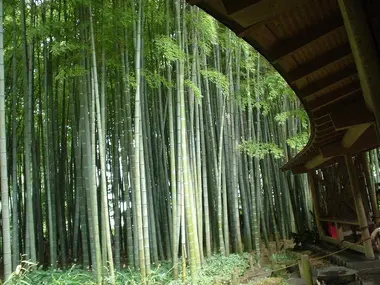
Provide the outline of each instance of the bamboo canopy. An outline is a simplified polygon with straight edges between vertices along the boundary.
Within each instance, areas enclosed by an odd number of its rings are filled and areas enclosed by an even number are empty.
[[[379,129],[380,105],[378,97],[380,93],[379,82],[380,18],[380,1],[372,0],[354,1],[348,0],[189,0],[190,4],[196,5],[217,19],[250,44],[270,62],[291,86],[302,103],[309,116],[311,128],[310,138],[304,149],[284,166],[283,170],[291,170],[295,173],[301,173],[333,164],[342,156],[355,154],[375,148],[379,145],[377,134]]]

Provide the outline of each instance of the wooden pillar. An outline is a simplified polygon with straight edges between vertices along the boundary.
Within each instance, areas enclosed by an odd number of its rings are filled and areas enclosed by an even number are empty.
[[[353,195],[356,210],[362,236],[361,238],[364,240],[369,238],[370,236],[367,219],[362,199],[359,182],[351,155],[346,155],[345,160],[347,171],[349,176],[350,184]],[[371,240],[370,239],[363,242],[365,256],[369,259],[374,259],[374,254]]]
[[[373,211],[373,216],[376,226],[377,226],[380,221],[379,218],[379,213],[378,209],[376,191],[370,177],[370,172],[368,162],[366,156],[364,152],[360,154],[362,160],[364,171],[367,186],[372,209]]]
[[[319,236],[321,240],[324,235],[324,232],[322,226],[321,227],[319,208],[319,202],[318,200],[314,182],[313,171],[309,171],[307,174],[309,187],[310,187],[310,191],[311,193],[313,206],[314,210],[315,220],[319,235]]]
[[[378,140],[380,141],[380,71],[380,64],[374,40],[371,34],[363,2],[358,0],[338,0],[339,5],[342,15],[355,62],[359,75],[360,82],[367,107],[373,112],[376,120],[376,129]]]
[[[311,270],[310,263],[308,255],[302,255],[301,258],[301,268],[300,272],[302,272],[302,277],[306,282],[307,285],[313,285],[313,282]]]

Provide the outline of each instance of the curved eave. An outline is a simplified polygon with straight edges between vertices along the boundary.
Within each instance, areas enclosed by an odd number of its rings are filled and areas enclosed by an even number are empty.
[[[363,97],[358,77],[358,73],[355,65],[340,11],[336,0],[242,0],[238,1],[226,0],[194,0],[188,2],[199,7],[222,23],[247,42],[266,58],[283,77],[294,91],[310,118],[311,131],[308,143],[298,154],[283,166],[282,170],[291,170],[295,173],[301,173],[333,163],[338,156],[348,153],[355,153],[370,149],[378,146],[374,129],[372,125],[374,121],[373,115],[368,109]],[[369,0],[370,5],[377,6],[366,8],[378,8],[379,4]],[[372,17],[378,17],[375,13]]]

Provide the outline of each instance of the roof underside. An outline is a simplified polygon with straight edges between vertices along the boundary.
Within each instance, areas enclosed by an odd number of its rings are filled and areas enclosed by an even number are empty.
[[[291,169],[295,173],[301,173],[317,167],[322,167],[335,162],[337,157],[349,153],[353,154],[374,148],[378,146],[374,125],[374,117],[367,107],[363,97],[358,75],[341,14],[336,0],[192,0],[189,4],[195,4],[225,25],[250,44],[268,60],[280,73],[293,89],[301,101],[309,116],[311,125],[311,135],[308,143],[304,149],[284,166],[284,170]],[[380,38],[380,17],[376,11],[380,11],[380,1],[374,0],[363,0],[379,56]]]

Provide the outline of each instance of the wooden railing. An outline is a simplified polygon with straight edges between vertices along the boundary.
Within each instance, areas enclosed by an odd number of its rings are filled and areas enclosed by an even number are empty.
[[[360,226],[359,221],[355,220],[342,220],[331,218],[320,218],[319,221],[322,222],[326,222],[324,223],[331,222],[335,226],[337,234],[337,238],[336,239],[332,237],[328,236],[323,233],[323,231],[320,232],[320,239],[326,242],[328,242],[336,245],[340,247],[341,248],[349,248],[356,251],[363,253],[364,253],[364,246],[360,244],[360,245],[355,244],[349,241],[344,240],[345,236],[344,237],[343,225],[348,225],[358,227]]]

